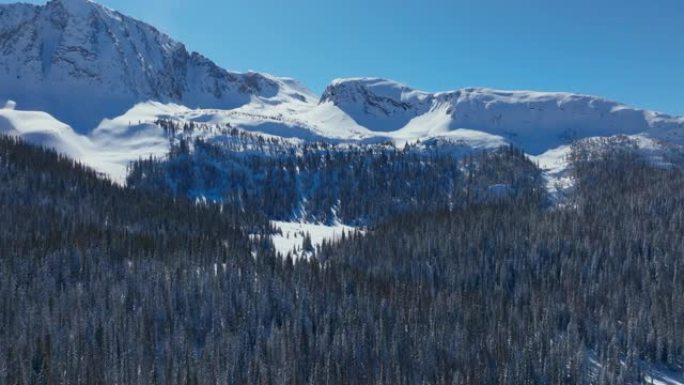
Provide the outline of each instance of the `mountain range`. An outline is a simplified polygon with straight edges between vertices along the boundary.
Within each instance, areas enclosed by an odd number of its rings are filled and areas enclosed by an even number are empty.
[[[21,137],[31,142],[52,147],[90,165],[117,180],[123,180],[128,162],[145,155],[163,156],[169,149],[168,137],[156,123],[160,119],[216,125],[301,141],[325,141],[335,143],[377,143],[391,141],[397,144],[437,138],[455,142],[472,149],[493,148],[509,143],[521,148],[550,173],[562,171],[568,142],[577,139],[623,135],[632,136],[651,148],[684,144],[684,118],[634,108],[598,97],[558,92],[502,91],[484,88],[467,88],[454,91],[432,93],[415,90],[398,82],[376,78],[350,78],[333,80],[320,97],[296,80],[254,72],[240,73],[227,71],[200,54],[188,51],[185,46],[149,25],[88,0],[51,0],[44,5],[0,4],[0,132]],[[213,131],[200,134],[209,140],[220,139],[222,133]]]

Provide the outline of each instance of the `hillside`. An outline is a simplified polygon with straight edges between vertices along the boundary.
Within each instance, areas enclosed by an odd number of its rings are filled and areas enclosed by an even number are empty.
[[[259,223],[258,215],[249,220],[250,211],[195,203],[163,194],[116,186],[67,158],[6,138],[0,138],[0,338],[0,384],[96,383],[183,384],[248,383],[337,384],[396,383],[467,384],[678,384],[682,382],[684,302],[682,296],[684,213],[682,167],[655,168],[629,143],[593,142],[606,151],[598,159],[593,147],[574,146],[571,159],[578,184],[569,199],[570,205],[547,210],[532,193],[470,203],[461,207],[396,215],[365,234],[347,234],[334,243],[323,241],[310,260],[275,257],[256,236],[251,242],[242,230],[243,224]],[[373,203],[373,196],[360,196],[359,201]]]

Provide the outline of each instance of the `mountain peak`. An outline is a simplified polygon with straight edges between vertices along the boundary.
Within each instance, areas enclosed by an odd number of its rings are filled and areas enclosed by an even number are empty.
[[[103,118],[117,117],[138,103],[151,100],[167,103],[175,103],[197,108],[233,109],[248,103],[254,98],[264,98],[275,104],[282,90],[288,91],[287,84],[256,73],[247,74],[228,72],[200,54],[188,52],[185,46],[145,23],[123,15],[89,0],[51,0],[46,5],[29,7],[19,4],[3,5],[0,9],[0,50],[3,54],[0,58],[0,100],[15,100],[19,108],[46,111],[84,133],[97,126]],[[84,114],[83,105],[89,105],[88,113]]]
[[[384,97],[399,101],[403,99],[409,99],[427,95],[427,93],[415,90],[402,83],[396,81],[374,77],[359,77],[355,78],[340,78],[333,80],[324,93],[323,99],[326,99],[336,92],[341,90],[368,93],[380,97]]]
[[[140,119],[140,114],[129,113],[141,105],[152,105],[145,115],[150,123],[161,117],[223,123],[249,130],[287,137],[345,140],[389,140],[405,141],[443,136],[473,142],[473,136],[464,135],[462,129],[485,134],[476,137],[478,143],[513,143],[534,154],[566,142],[568,138],[642,133],[654,129],[675,136],[684,131],[684,120],[629,107],[597,97],[559,92],[503,91],[484,88],[471,88],[435,93],[420,91],[399,82],[376,77],[341,78],[333,80],[319,99],[297,81],[255,72],[239,73],[226,71],[201,54],[187,51],[185,46],[149,25],[87,0],[52,0],[43,6],[22,4],[0,5],[0,107],[8,100],[16,101],[17,110],[45,111],[82,133],[90,133],[94,128],[106,126],[105,118],[116,120],[123,129]],[[169,113],[164,105],[183,106],[183,113]]]
[[[81,10],[86,9],[91,6],[97,4],[90,0],[51,0],[49,3],[59,4],[70,10]]]
[[[92,13],[95,7],[99,7],[104,8],[104,7],[96,3],[89,0],[51,0],[45,5],[46,9],[53,9],[58,8],[63,10],[69,15],[73,17],[82,18],[89,17]]]

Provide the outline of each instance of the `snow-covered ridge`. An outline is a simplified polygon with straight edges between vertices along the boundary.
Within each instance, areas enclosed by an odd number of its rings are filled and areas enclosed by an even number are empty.
[[[187,52],[185,46],[151,26],[88,0],[52,0],[42,6],[20,4],[0,5],[0,102],[13,99],[20,110],[45,111],[84,135],[96,130],[104,120],[116,120],[141,103],[153,102],[168,105],[179,105],[197,111],[194,115],[207,122],[230,123],[247,130],[308,140],[414,141],[419,139],[456,136],[463,140],[463,129],[473,130],[516,145],[533,154],[539,154],[576,138],[643,133],[680,142],[684,128],[684,119],[633,108],[597,97],[576,94],[524,91],[503,91],[481,88],[467,88],[455,91],[432,93],[419,91],[398,82],[377,78],[334,79],[320,98],[296,81],[253,72],[239,73],[226,71],[198,53]],[[158,114],[167,118],[169,108],[162,107]]]
[[[561,173],[565,163],[559,155],[571,140],[619,135],[637,136],[649,141],[684,144],[684,119],[631,107],[598,97],[558,92],[504,91],[482,88],[468,88],[445,92],[423,92],[394,81],[378,78],[351,78],[333,80],[320,97],[295,80],[254,72],[238,73],[225,70],[198,53],[188,52],[185,46],[149,25],[88,0],[51,0],[44,5],[0,4],[0,108],[0,132],[20,136],[32,142],[53,147],[121,180],[128,162],[142,156],[163,154],[169,147],[163,130],[153,124],[159,119],[221,125],[272,136],[308,141],[329,141],[339,143],[379,143],[389,141],[397,143],[432,140],[454,142],[458,148],[484,149],[512,143]],[[209,140],[221,133],[217,131],[204,133]]]
[[[622,134],[631,135],[646,132],[658,136],[679,135],[684,128],[684,119],[644,110],[629,107],[619,103],[593,96],[557,92],[505,91],[482,88],[468,88],[448,92],[430,93],[414,90],[400,83],[374,78],[336,79],[326,90],[321,100],[321,104],[332,103],[357,123],[370,131],[398,138],[417,139],[427,136],[441,136],[460,128],[472,129],[503,137],[533,153],[537,154],[576,138]]]
[[[428,111],[432,100],[432,95],[412,89],[402,84],[378,78],[356,78],[352,79],[336,79],[327,87],[322,96],[320,103],[330,102],[350,116],[359,124],[373,131],[389,132],[402,128],[412,119]]]
[[[137,103],[152,100],[167,103],[177,103],[192,107],[231,109],[250,103],[255,97],[276,103],[292,100],[305,100],[310,97],[306,90],[300,89],[289,79],[282,80],[259,73],[235,73],[224,70],[200,54],[187,51],[184,45],[176,41],[149,25],[87,0],[52,0],[41,6],[18,4],[0,5],[0,99],[13,99],[24,109],[46,111],[80,131],[86,132],[93,128],[105,117],[110,118],[120,115]]]

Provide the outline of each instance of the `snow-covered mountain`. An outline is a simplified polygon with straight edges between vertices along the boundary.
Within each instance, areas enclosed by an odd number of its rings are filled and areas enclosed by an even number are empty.
[[[524,91],[503,91],[479,88],[468,88],[450,92],[430,93],[414,90],[402,84],[382,79],[368,78],[335,80],[325,91],[320,103],[332,103],[357,123],[374,133],[397,138],[413,139],[437,136],[448,136],[461,129],[475,130],[502,137],[524,148],[529,152],[537,154],[566,142],[570,139],[621,134],[630,135],[647,132],[656,135],[674,134],[684,129],[684,119],[633,108],[597,97],[576,94]]]
[[[277,103],[294,99],[305,100],[308,96],[290,88],[286,82],[257,73],[235,73],[226,71],[198,53],[187,51],[184,45],[172,39],[151,26],[87,0],[52,0],[41,6],[18,4],[0,5],[0,99],[12,99],[23,109],[47,111],[81,132],[86,132],[95,127],[104,117],[111,118],[122,114],[136,103],[151,100],[167,103],[177,103],[191,107],[232,109],[251,102],[254,97]]]
[[[574,139],[624,134],[642,138],[654,147],[661,141],[684,145],[684,119],[634,108],[597,97],[576,94],[523,91],[502,91],[480,88],[434,93],[419,91],[397,82],[375,78],[335,79],[319,97],[295,80],[257,73],[238,73],[226,71],[198,53],[191,53],[181,44],[149,25],[87,0],[52,0],[41,6],[22,4],[0,5],[0,131],[59,149],[119,179],[123,176],[128,161],[142,156],[163,154],[168,148],[167,134],[153,123],[159,119],[213,124],[297,140],[322,140],[335,142],[370,143],[392,140],[399,143],[436,138],[477,149],[513,143],[552,169],[561,155],[567,152],[565,145]],[[201,133],[209,139],[221,135],[219,131]]]

